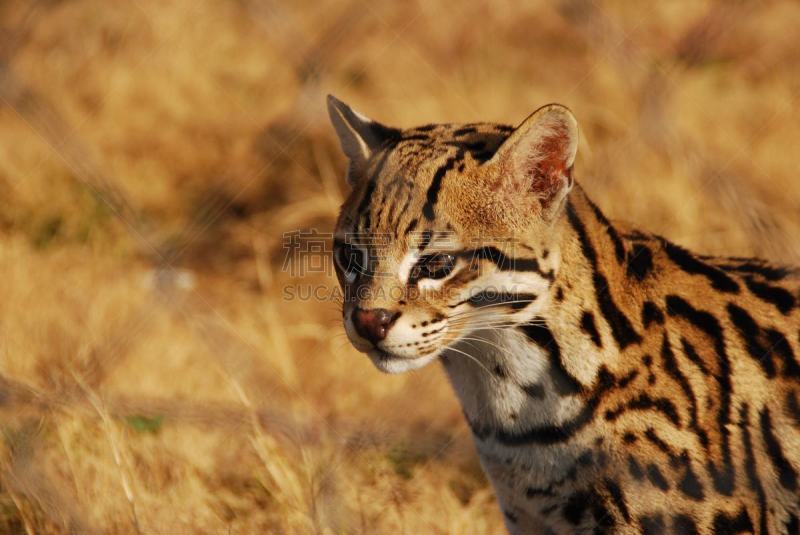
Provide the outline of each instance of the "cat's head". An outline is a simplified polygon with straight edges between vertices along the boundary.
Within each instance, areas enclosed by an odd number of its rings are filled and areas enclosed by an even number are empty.
[[[572,172],[578,140],[577,123],[568,109],[555,103],[538,109],[516,128],[493,124],[437,124],[402,130],[372,121],[333,97],[328,97],[329,114],[349,163],[346,180],[352,189],[338,219],[334,240],[334,258],[337,275],[344,291],[343,318],[348,337],[357,349],[368,354],[378,369],[394,373],[419,368],[479,332],[529,322],[548,305],[549,290],[561,261],[554,229],[573,183]]]

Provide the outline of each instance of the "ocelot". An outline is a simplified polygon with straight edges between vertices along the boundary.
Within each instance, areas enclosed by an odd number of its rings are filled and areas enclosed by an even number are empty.
[[[694,254],[662,237],[608,220],[572,177],[579,135],[576,119],[567,108],[554,104],[540,108],[515,128],[496,124],[434,124],[399,130],[367,119],[331,96],[328,110],[349,164],[347,179],[352,189],[341,211],[333,243],[337,274],[345,293],[343,318],[348,337],[382,371],[394,373],[415,369],[440,360],[460,401],[483,466],[493,486],[508,529],[511,533],[561,533],[800,534],[800,271],[751,258],[711,257]]]

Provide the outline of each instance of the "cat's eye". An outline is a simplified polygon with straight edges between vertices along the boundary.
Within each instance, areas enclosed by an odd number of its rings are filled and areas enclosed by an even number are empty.
[[[446,253],[436,253],[421,257],[412,270],[411,276],[414,280],[425,279],[441,279],[446,277],[454,270],[456,259],[454,255]]]
[[[366,273],[367,269],[367,256],[366,251],[350,244],[342,244],[336,250],[334,254],[335,262],[344,275],[348,282],[353,282],[358,274]]]

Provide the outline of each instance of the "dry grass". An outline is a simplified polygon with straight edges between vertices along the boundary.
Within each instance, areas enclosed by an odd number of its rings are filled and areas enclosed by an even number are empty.
[[[141,0],[111,4],[97,0],[0,2],[0,340],[0,533],[483,533],[499,531],[502,522],[443,374],[434,367],[405,377],[383,377],[349,347],[340,329],[336,304],[283,299],[285,288],[311,283],[333,288],[336,282],[325,274],[297,280],[282,271],[281,234],[296,228],[330,229],[343,195],[342,162],[322,111],[327,91],[392,124],[482,120],[515,122],[546,101],[569,104],[583,125],[578,173],[584,185],[610,214],[639,223],[704,252],[763,255],[779,261],[800,260],[797,157],[800,48],[795,47],[800,8],[796,2],[671,1],[648,5],[620,1],[564,0],[560,2],[439,2],[389,3]]]

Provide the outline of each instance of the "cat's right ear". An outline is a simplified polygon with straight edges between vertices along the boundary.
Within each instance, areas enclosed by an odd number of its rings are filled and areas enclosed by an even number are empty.
[[[328,94],[327,101],[328,112],[344,153],[350,161],[350,166],[348,172],[348,182],[351,186],[358,175],[363,172],[370,157],[387,142],[400,136],[400,131],[369,119],[351,108],[347,104]]]

